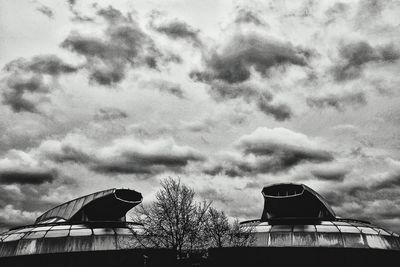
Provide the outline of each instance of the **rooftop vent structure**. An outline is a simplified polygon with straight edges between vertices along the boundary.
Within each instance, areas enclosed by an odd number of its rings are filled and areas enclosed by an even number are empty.
[[[264,187],[262,191],[264,198],[264,209],[262,215],[261,221],[282,220],[298,219],[319,220],[331,220],[336,218],[335,214],[324,199],[317,193],[310,188],[302,184],[293,184],[289,183],[287,184],[277,184]]]
[[[143,225],[126,219],[126,213],[132,208],[142,202],[142,194],[134,190],[112,188],[77,198],[59,205],[49,210],[38,217],[35,224],[16,227],[0,234],[0,266],[24,267],[29,266],[54,267],[82,267],[93,266],[100,267],[141,266],[156,267],[176,265],[176,254],[172,249],[156,247],[148,243],[143,237]]]
[[[36,219],[36,224],[46,223],[50,220],[79,222],[98,221],[125,221],[125,213],[142,202],[142,195],[138,192],[128,189],[109,189],[78,198],[62,204],[51,209]]]
[[[241,226],[251,238],[248,248],[240,249],[234,247],[227,249],[213,249],[209,251],[210,258],[215,262],[215,266],[257,266],[268,262],[268,266],[327,266],[331,267],[344,266],[379,266],[383,262],[395,262],[396,264],[389,266],[397,266],[400,259],[400,238],[398,234],[373,224],[366,221],[350,218],[343,218],[336,216],[323,197],[305,185],[301,184],[284,183],[267,186],[262,189],[264,200],[264,208],[261,219],[251,220],[241,222]]]

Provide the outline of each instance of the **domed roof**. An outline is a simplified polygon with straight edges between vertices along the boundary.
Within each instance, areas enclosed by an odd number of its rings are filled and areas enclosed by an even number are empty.
[[[400,250],[400,239],[398,234],[383,229],[365,221],[350,219],[345,219],[337,217],[324,198],[310,188],[302,184],[276,184],[262,188],[262,193],[264,197],[264,208],[261,219],[243,222],[241,224],[243,228],[250,228],[251,232],[254,236],[253,246],[268,247],[331,247],[354,248],[366,248],[396,250]]]
[[[60,205],[46,212],[42,215],[38,217],[34,225],[23,226],[12,229],[7,232],[0,234],[0,257],[18,256],[22,255],[56,253],[88,251],[107,250],[117,250],[127,248],[132,248],[140,246],[136,237],[141,233],[142,225],[132,222],[126,222],[125,216],[127,211],[142,202],[142,195],[134,190],[124,189],[109,189],[75,199]]]

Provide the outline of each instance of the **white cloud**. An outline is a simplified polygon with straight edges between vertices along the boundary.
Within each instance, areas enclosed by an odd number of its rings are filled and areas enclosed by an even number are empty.
[[[151,139],[139,140],[133,136],[127,136],[115,139],[107,144],[99,144],[79,134],[71,134],[60,140],[45,140],[39,147],[37,152],[40,157],[58,163],[65,163],[69,162],[83,165],[96,172],[107,174],[115,173],[128,174],[153,174],[169,170],[174,171],[179,171],[193,161],[201,161],[205,158],[200,152],[189,146],[178,146],[172,138],[166,139]]]
[[[160,178],[178,175],[203,196],[216,199],[216,204],[233,216],[249,219],[262,211],[261,187],[266,184],[278,182],[303,182],[326,195],[338,212],[345,216],[366,217],[398,229],[398,215],[378,211],[394,207],[400,194],[398,179],[400,100],[398,90],[400,82],[398,13],[400,6],[396,1],[236,1],[161,0],[156,6],[152,1],[138,0],[134,5],[128,1],[78,1],[72,10],[67,3],[47,2],[46,6],[53,11],[52,20],[37,11],[38,3],[2,3],[3,41],[0,46],[1,83],[5,85],[0,101],[0,173],[4,173],[0,193],[0,217],[13,223],[17,220],[23,220],[61,201],[108,187],[130,186],[144,193],[145,199],[153,199]],[[152,11],[156,9],[166,15],[151,27]],[[194,81],[196,71],[201,81]],[[14,179],[16,174],[27,179]]]

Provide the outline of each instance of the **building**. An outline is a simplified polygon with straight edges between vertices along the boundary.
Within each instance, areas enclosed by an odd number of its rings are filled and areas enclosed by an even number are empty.
[[[122,189],[109,189],[81,197],[62,204],[51,209],[37,218],[35,224],[14,228],[0,235],[0,266],[57,266],[122,266],[126,265],[145,266],[157,266],[175,260],[175,255],[172,251],[164,249],[150,249],[144,247],[139,238],[142,225],[126,220],[126,212],[142,202],[142,195],[134,190]]]
[[[216,266],[220,264],[232,266],[249,266],[263,264],[267,266],[376,266],[400,266],[400,240],[399,235],[365,221],[337,217],[324,198],[307,186],[300,184],[276,184],[262,188],[262,192],[264,199],[264,208],[261,219],[242,222],[242,228],[250,228],[254,239],[250,247],[244,248],[232,248],[210,249],[210,259]]]
[[[141,237],[142,224],[126,221],[126,212],[142,202],[142,195],[134,190],[122,189],[111,189],[84,196],[62,204],[46,212],[37,218],[35,224],[12,229],[0,235],[0,266],[97,266],[213,266],[217,267],[230,266],[336,266],[398,266],[400,261],[400,240],[399,235],[365,221],[337,217],[324,198],[307,186],[298,184],[277,184],[263,188],[264,208],[260,219],[243,222],[240,226],[252,236],[251,246],[241,247],[209,248],[207,260],[189,261],[177,261],[176,253],[169,249],[148,248]]]

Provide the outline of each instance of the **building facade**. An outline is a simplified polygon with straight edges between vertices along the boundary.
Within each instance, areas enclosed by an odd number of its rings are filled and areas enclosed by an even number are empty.
[[[229,264],[229,266],[236,266],[265,264],[271,266],[399,266],[400,254],[400,239],[398,234],[361,220],[342,218],[338,217],[330,207],[322,196],[303,184],[276,184],[262,188],[262,192],[264,199],[264,209],[260,219],[242,222],[241,227],[250,229],[253,236],[253,241],[249,247],[243,248],[210,249],[210,260],[217,264]]]
[[[209,248],[207,260],[200,260],[203,266],[278,266],[399,266],[400,258],[400,239],[398,234],[364,221],[338,217],[330,207],[324,198],[307,186],[300,184],[277,184],[263,188],[264,208],[260,219],[241,222],[241,228],[251,235],[251,242],[246,247]],[[142,242],[142,224],[126,221],[126,212],[142,202],[142,195],[134,190],[124,189],[109,189],[81,197],[54,207],[37,218],[35,224],[14,228],[0,235],[0,266],[127,266],[200,266],[200,262],[187,262],[183,265],[177,259],[176,254],[173,250],[152,248]]]
[[[30,265],[41,266],[119,266],[135,264],[137,266],[158,266],[175,259],[175,254],[169,250],[146,248],[139,238],[142,226],[138,223],[126,221],[126,212],[142,202],[142,195],[134,190],[122,189],[109,189],[78,198],[60,205],[46,212],[36,219],[35,224],[15,228],[0,235],[0,266],[25,266]]]

